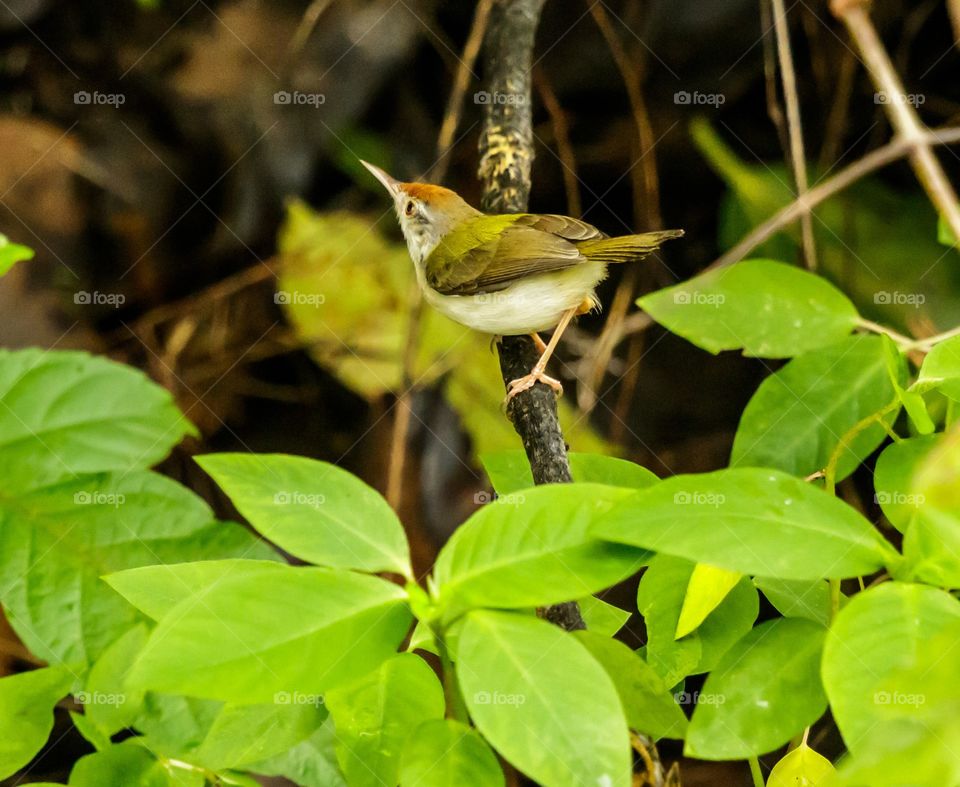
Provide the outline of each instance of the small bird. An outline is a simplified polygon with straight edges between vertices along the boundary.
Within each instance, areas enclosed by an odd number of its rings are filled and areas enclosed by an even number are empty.
[[[682,230],[669,230],[610,238],[591,224],[569,217],[550,214],[485,214],[469,205],[454,191],[431,184],[399,182],[375,165],[360,161],[389,191],[416,271],[417,280],[427,302],[450,319],[475,330],[500,336],[530,334],[542,355],[530,373],[509,383],[507,401],[541,381],[562,395],[561,382],[545,374],[547,364],[571,318],[600,306],[594,289],[606,276],[608,264],[640,260],[659,248],[664,241],[684,235]],[[544,344],[538,333],[555,328],[549,344]]]

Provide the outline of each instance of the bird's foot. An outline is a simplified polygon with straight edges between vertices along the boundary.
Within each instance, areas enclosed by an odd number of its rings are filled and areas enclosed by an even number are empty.
[[[507,403],[518,394],[531,388],[538,382],[545,384],[552,388],[558,396],[562,396],[563,390],[562,384],[557,380],[549,376],[542,370],[535,368],[532,372],[520,378],[513,380],[509,383],[508,391],[505,402]]]

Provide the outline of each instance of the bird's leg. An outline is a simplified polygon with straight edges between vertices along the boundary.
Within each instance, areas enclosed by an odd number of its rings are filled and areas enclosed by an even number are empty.
[[[546,352],[547,346],[539,335],[539,334],[535,332],[530,334],[530,337],[533,341],[535,345],[538,352],[542,354]]]
[[[518,394],[532,387],[536,382],[541,382],[551,387],[558,395],[562,395],[562,386],[559,381],[545,374],[546,366],[558,344],[561,336],[571,320],[577,314],[579,306],[564,313],[549,342],[544,348],[540,358],[530,373],[521,378],[516,379],[510,382],[507,397],[507,402]]]

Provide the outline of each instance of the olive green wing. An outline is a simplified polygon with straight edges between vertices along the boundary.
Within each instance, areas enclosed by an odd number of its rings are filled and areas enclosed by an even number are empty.
[[[583,221],[565,216],[553,214],[522,214],[518,220],[519,224],[549,233],[574,242],[595,239],[606,238],[607,235],[594,226]]]
[[[571,240],[558,233],[568,234],[579,240],[593,230],[589,237],[600,237],[599,231],[582,222],[561,216],[519,214],[477,217],[444,239],[428,257],[425,264],[426,281],[434,290],[446,295],[476,294],[500,290],[517,280],[529,276],[561,270],[583,263],[586,259]],[[556,233],[539,227],[556,229]]]

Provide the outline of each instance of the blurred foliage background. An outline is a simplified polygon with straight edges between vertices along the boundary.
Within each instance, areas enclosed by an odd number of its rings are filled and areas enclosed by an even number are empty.
[[[85,348],[141,367],[170,389],[201,432],[163,468],[195,488],[215,494],[188,456],[206,450],[284,451],[332,460],[385,489],[398,396],[409,390],[410,427],[400,505],[422,570],[457,522],[488,497],[477,454],[519,444],[500,408],[503,388],[491,342],[426,310],[410,345],[412,269],[387,199],[356,161],[365,157],[405,180],[431,174],[476,205],[482,69],[466,55],[476,4],[425,0],[156,0],[68,3],[51,0],[0,1],[0,232],[38,252],[0,281],[0,345]],[[562,346],[556,370],[567,386],[561,414],[571,448],[625,455],[662,475],[724,466],[740,412],[771,365],[732,354],[711,356],[631,315],[635,296],[692,276],[794,197],[769,7],[754,0],[547,0],[538,36],[532,210],[581,216],[611,234],[681,226],[687,237],[644,264],[614,271],[600,291],[606,312],[583,317]],[[885,168],[817,208],[813,224],[821,271],[845,290],[863,314],[921,336],[948,329],[960,321],[960,257],[937,239],[937,217],[905,163]],[[789,6],[811,183],[817,183],[890,139],[890,124],[844,31],[821,1]],[[960,14],[954,1],[876,2],[875,19],[923,119],[932,126],[955,125],[960,117]],[[437,143],[459,69],[468,80],[459,121],[442,156]],[[798,226],[765,243],[754,255],[799,262]],[[938,152],[955,184],[960,174],[956,150]],[[723,784],[718,768],[704,765],[703,784]],[[4,651],[11,660],[21,652],[8,631]]]

